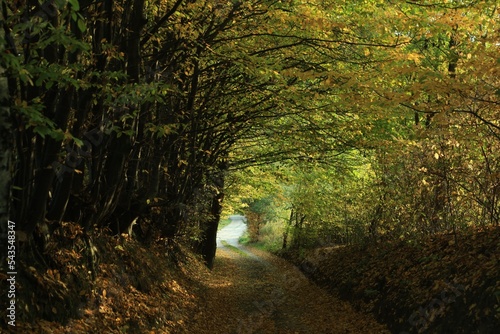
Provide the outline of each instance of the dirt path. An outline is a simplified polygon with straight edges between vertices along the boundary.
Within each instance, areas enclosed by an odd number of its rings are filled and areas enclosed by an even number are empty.
[[[304,277],[300,271],[285,261],[269,254],[256,250],[229,246],[218,249],[214,269],[203,283],[203,296],[200,300],[199,311],[189,325],[189,333],[198,334],[207,333],[236,334],[251,333],[309,333],[313,334],[354,333],[390,333],[368,315],[356,313],[348,304],[334,298]]]

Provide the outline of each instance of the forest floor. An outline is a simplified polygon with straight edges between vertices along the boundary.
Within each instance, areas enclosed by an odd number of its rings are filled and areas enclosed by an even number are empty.
[[[346,333],[389,333],[385,327],[377,323],[370,314],[354,311],[349,303],[333,297],[306,278],[295,266],[276,256],[251,248],[237,248],[223,241],[224,246],[218,249],[213,271],[208,270],[197,257],[181,246],[170,252],[165,252],[165,247],[160,245],[144,246],[131,238],[102,236],[94,242],[100,253],[99,270],[94,280],[86,280],[84,265],[68,255],[78,258],[73,248],[75,243],[65,243],[66,237],[59,241],[60,245],[67,244],[68,248],[60,248],[51,259],[51,269],[31,263],[20,269],[18,284],[18,319],[15,327],[0,326],[0,333],[42,334],[83,333],[184,333],[188,334],[299,333],[323,334]]]
[[[356,246],[321,247],[302,253],[287,252],[282,255],[297,265],[310,278],[336,296],[348,301],[358,310],[374,314],[378,320],[387,325],[393,333],[410,333],[497,334],[500,327],[500,227],[493,227],[480,230],[463,231],[456,234],[436,234],[419,241],[382,242]]]
[[[350,304],[333,297],[306,278],[296,267],[284,260],[265,252],[250,248],[238,248],[226,244],[226,247],[218,249],[215,265],[211,274],[206,276],[202,283],[204,287],[201,292],[199,309],[192,323],[188,328],[188,333],[239,333],[268,333],[272,334],[299,333],[323,334],[332,333],[390,333],[385,327],[377,323],[371,315],[354,311]]]
[[[145,246],[130,237],[97,236],[93,242],[100,255],[96,277],[89,277],[90,272],[76,225],[67,224],[59,235],[57,251],[48,252],[45,264],[33,261],[19,265],[17,285],[17,323],[15,329],[0,322],[0,333],[44,334],[81,333],[157,333],[216,334],[265,333],[273,334],[286,333],[322,334],[345,333],[390,333],[415,333],[494,334],[500,325],[500,227],[456,236],[440,235],[418,245],[407,242],[383,243],[354,247],[323,247],[294,258],[292,254],[285,254],[297,267],[281,258],[253,248],[238,248],[226,243],[218,249],[213,271],[208,270],[197,256],[179,244],[170,249],[160,243]],[[5,275],[0,274],[1,285],[7,282]]]

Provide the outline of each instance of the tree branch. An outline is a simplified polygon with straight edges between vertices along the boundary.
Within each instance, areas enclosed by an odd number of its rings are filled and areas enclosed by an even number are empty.
[[[158,31],[167,20],[177,11],[178,7],[182,4],[183,0],[177,0],[173,7],[150,29],[149,30],[146,34],[146,36],[141,40],[140,45],[142,46],[147,43],[154,34],[158,32]]]

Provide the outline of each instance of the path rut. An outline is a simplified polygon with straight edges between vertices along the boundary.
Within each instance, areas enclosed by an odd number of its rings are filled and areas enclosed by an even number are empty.
[[[211,273],[204,279],[198,312],[189,325],[189,333],[200,334],[206,333],[247,334],[270,333],[274,334],[297,333],[325,334],[344,333],[390,333],[385,326],[377,323],[371,315],[358,313],[349,304],[334,297],[310,281],[293,265],[271,254],[250,248],[227,246],[218,249],[214,267]]]

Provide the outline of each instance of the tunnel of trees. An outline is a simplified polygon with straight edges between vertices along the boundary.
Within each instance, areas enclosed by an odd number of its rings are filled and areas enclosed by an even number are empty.
[[[498,5],[496,1],[426,1],[148,0],[2,0],[0,42],[1,98],[0,209],[4,250],[7,220],[14,221],[23,254],[42,255],[65,222],[73,222],[81,228],[80,237],[92,259],[94,238],[101,233],[117,234],[128,233],[144,243],[161,242],[172,252],[179,242],[189,243],[212,267],[216,233],[225,197],[228,209],[245,208],[257,224],[277,217],[269,207],[286,207],[283,247],[302,247],[321,238],[340,243],[406,238],[476,226],[499,225],[500,216],[500,96]]]

